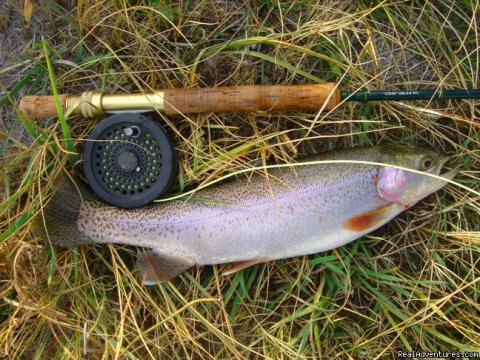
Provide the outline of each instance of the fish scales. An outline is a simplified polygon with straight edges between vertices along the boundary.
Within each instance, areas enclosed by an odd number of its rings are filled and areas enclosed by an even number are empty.
[[[84,219],[93,219],[82,229],[85,236],[91,236],[99,229],[103,229],[102,242],[113,242],[162,249],[162,253],[190,258],[198,265],[231,262],[268,255],[270,259],[277,259],[331,249],[338,236],[346,235],[344,242],[348,242],[351,237],[359,237],[356,231],[350,235],[338,225],[351,216],[353,211],[364,212],[389,204],[378,196],[373,179],[377,170],[374,166],[355,165],[349,168],[336,169],[328,181],[319,182],[318,175],[313,173],[309,167],[298,167],[296,176],[292,170],[272,170],[268,183],[261,175],[254,175],[250,181],[234,181],[214,188],[198,192],[194,195],[201,198],[217,200],[227,204],[211,204],[175,200],[163,206],[157,206],[136,212],[134,216],[128,211],[106,207],[95,209],[85,209]],[[325,165],[324,171],[339,167],[334,165]],[[359,186],[364,190],[359,192]]]
[[[158,280],[164,280],[195,264],[199,265],[272,260],[320,252],[341,246],[378,228],[425,196],[446,184],[434,183],[425,176],[406,175],[392,167],[363,164],[330,163],[270,169],[268,178],[258,173],[197,191],[193,197],[209,201],[175,200],[135,210],[118,209],[95,201],[83,191],[84,201],[79,202],[74,213],[78,213],[74,225],[77,236],[73,236],[69,229],[64,231],[71,239],[53,233],[58,243],[72,245],[91,242],[102,243],[118,243],[153,248],[156,255],[152,258],[146,257],[142,259],[143,265],[163,274]],[[431,157],[432,166],[425,171],[439,172],[442,164],[441,158],[437,153],[421,149],[401,147],[353,149],[310,158],[307,161],[336,160],[354,160],[391,163],[416,169],[419,156]],[[68,209],[71,214],[72,198],[57,205],[68,204]],[[56,221],[49,218],[49,207],[46,211],[46,223]],[[159,265],[159,260],[171,265],[167,269]],[[454,177],[452,171],[447,177]],[[52,211],[58,215],[58,209]],[[64,227],[68,224],[57,224]]]

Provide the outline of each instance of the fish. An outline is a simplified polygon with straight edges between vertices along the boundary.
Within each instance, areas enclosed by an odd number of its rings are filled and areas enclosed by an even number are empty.
[[[448,157],[434,150],[410,145],[391,145],[365,148],[353,148],[308,157],[288,166],[268,169],[268,178],[257,172],[209,187],[198,190],[195,194],[195,200],[178,199],[135,209],[120,209],[101,202],[83,185],[60,176],[54,183],[54,193],[32,225],[34,235],[56,244],[68,247],[93,243],[114,243],[146,247],[148,251],[140,253],[137,259],[144,285],[152,285],[171,280],[193,266],[230,264],[222,274],[227,275],[259,263],[323,252],[340,247],[377,229],[427,196],[443,188],[457,173],[457,168],[441,173]]]

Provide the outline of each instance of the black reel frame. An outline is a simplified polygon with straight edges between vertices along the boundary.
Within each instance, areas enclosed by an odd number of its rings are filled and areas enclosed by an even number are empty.
[[[90,134],[84,148],[84,173],[92,190],[103,200],[110,204],[124,208],[134,208],[147,205],[168,191],[178,171],[178,163],[175,150],[166,132],[158,123],[147,116],[136,113],[121,113],[110,116],[98,124]]]

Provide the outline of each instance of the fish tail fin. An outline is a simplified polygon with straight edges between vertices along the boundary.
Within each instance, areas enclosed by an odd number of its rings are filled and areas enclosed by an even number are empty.
[[[34,219],[31,228],[35,236],[39,237],[46,242],[50,241],[54,244],[67,247],[71,247],[86,243],[91,243],[92,239],[80,232],[77,225],[78,216],[83,202],[93,198],[91,193],[81,184],[74,184],[72,180],[68,179],[62,174],[57,177],[54,182],[54,193],[51,198],[38,215]]]

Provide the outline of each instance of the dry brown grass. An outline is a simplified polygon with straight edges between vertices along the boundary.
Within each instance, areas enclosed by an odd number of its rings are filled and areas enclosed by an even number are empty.
[[[256,266],[229,277],[222,277],[217,266],[190,271],[169,284],[144,288],[134,266],[136,249],[117,246],[87,246],[67,251],[38,242],[29,231],[31,219],[49,195],[48,181],[61,168],[70,167],[60,124],[54,119],[32,123],[9,110],[2,124],[0,226],[2,230],[0,254],[0,354],[9,358],[117,358],[121,359],[166,358],[357,358],[394,357],[397,349],[474,351],[480,349],[479,302],[480,292],[479,101],[345,103],[330,113],[221,114],[163,117],[165,127],[174,135],[186,184],[191,188],[246,167],[252,161],[284,162],[313,152],[362,145],[405,143],[429,145],[452,156],[452,162],[462,166],[456,181],[466,187],[448,186],[400,216],[380,230],[345,247],[326,253]],[[53,19],[55,26],[39,26],[48,46],[59,92],[77,93],[95,89],[121,93],[152,88],[192,87],[224,85],[309,83],[317,79],[341,82],[341,89],[366,89],[479,88],[479,44],[478,3],[474,1],[398,2],[298,1],[166,1],[155,7],[155,1],[105,1],[81,0],[70,14],[46,1],[37,7],[29,31],[38,17]],[[19,95],[29,92],[51,93],[43,47],[26,41],[21,57],[12,56],[1,74],[17,77],[8,90],[19,84]],[[67,120],[78,149],[94,123],[80,118]]]

